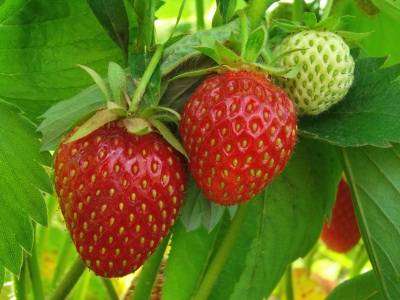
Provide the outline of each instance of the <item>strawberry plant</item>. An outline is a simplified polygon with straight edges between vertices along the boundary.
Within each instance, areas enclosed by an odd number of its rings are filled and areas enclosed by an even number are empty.
[[[194,1],[150,0],[2,0],[0,7],[0,299],[135,299],[197,300],[210,299],[356,299],[400,299],[400,103],[400,48],[399,43],[400,3],[389,0],[302,0],[284,1],[262,0],[198,0]]]

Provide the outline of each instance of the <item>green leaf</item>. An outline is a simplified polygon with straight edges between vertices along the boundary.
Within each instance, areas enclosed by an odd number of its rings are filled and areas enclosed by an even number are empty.
[[[42,115],[43,120],[37,129],[43,134],[42,142],[42,146],[41,150],[54,150],[58,145],[62,137],[80,121],[89,115],[102,108],[106,107],[106,101],[96,85],[92,85],[92,86],[84,90],[70,99],[62,101],[53,106]]]
[[[214,246],[220,229],[220,225],[210,233],[201,227],[195,231],[187,232],[182,224],[178,223],[174,230],[172,239],[171,248],[165,271],[165,280],[162,291],[162,299],[167,300],[183,300],[190,299],[193,293],[200,283],[200,281],[207,267],[207,264],[213,252]]]
[[[283,274],[287,265],[300,256],[305,256],[318,239],[329,203],[335,198],[338,180],[342,174],[336,150],[329,145],[309,140],[301,140],[297,146],[295,153],[282,175],[277,178],[264,192],[250,201],[259,207],[256,215],[251,217],[254,223],[251,229],[254,234],[248,243],[251,243],[250,248],[245,256],[240,256],[243,261],[241,269],[234,269],[239,276],[233,290],[227,284],[225,291],[221,291],[223,284],[217,284],[213,291],[221,297],[210,297],[214,299],[258,299],[267,298]],[[229,261],[237,259],[238,255],[233,251]],[[225,272],[232,273],[227,266]]]
[[[199,52],[194,48],[204,45],[205,40],[207,43],[205,44],[211,45],[217,41],[224,43],[230,37],[232,33],[237,32],[239,27],[239,23],[237,21],[233,21],[225,25],[217,27],[209,30],[200,31],[193,34],[185,37],[181,39],[177,42],[165,49],[163,56],[163,61],[161,65],[161,71],[163,76],[167,75],[179,66],[183,64],[187,61],[194,57],[199,56]]]
[[[213,60],[218,64],[222,64],[222,61],[215,48],[203,46],[199,46],[194,48],[199,51],[202,54],[206,56],[207,56]],[[195,73],[197,71],[196,69]]]
[[[49,179],[41,164],[50,165],[50,157],[48,153],[39,153],[40,144],[34,125],[23,116],[18,109],[0,100],[0,217],[0,264],[15,274],[19,274],[22,263],[23,249],[29,253],[32,248],[34,235],[33,231],[32,220],[43,225],[47,225],[47,214],[46,207],[41,191],[51,193],[52,189]]]
[[[217,0],[217,8],[219,13],[222,18],[223,24],[225,24],[230,21],[234,14],[236,7],[236,0]]]
[[[304,24],[308,27],[314,27],[317,23],[318,21],[316,16],[315,13],[309,12],[305,12],[303,15],[303,20]]]
[[[121,51],[106,34],[92,13],[86,1],[78,0],[62,0],[58,1],[36,0],[29,1],[6,1],[14,5],[0,5],[0,38],[1,42],[0,79],[0,97],[23,108],[29,118],[33,120],[58,101],[69,98],[93,83],[91,79],[75,65],[80,64],[88,65],[103,75],[109,60],[120,62],[122,58]]]
[[[191,177],[188,181],[186,188],[184,205],[182,209],[180,218],[185,227],[187,231],[191,231],[196,230],[201,227],[205,228],[209,233],[213,230],[221,220],[226,209],[226,207],[216,204],[206,199],[202,193],[196,185],[194,180]]]
[[[399,1],[393,0],[372,0],[373,3],[377,8],[393,18],[394,19],[398,21],[396,22],[400,21],[400,5]]]
[[[400,62],[400,43],[398,42],[400,38],[400,32],[398,29],[398,20],[393,18],[382,10],[378,15],[374,6],[364,6],[369,12],[369,16],[356,5],[362,1],[346,0],[342,0],[340,1],[336,1],[332,11],[332,15],[337,16],[349,15],[354,17],[346,19],[345,25],[341,30],[356,32],[371,32],[371,34],[368,38],[361,41],[362,48],[366,56],[375,57],[379,57],[388,56],[387,66],[395,64]],[[384,2],[379,0],[376,2]]]
[[[378,287],[378,283],[374,274],[372,270],[363,274],[350,279],[342,283],[334,289],[331,293],[327,298],[327,300],[341,300],[345,299],[352,300],[383,300],[384,298],[379,291]]]
[[[355,79],[352,87],[346,97],[338,104],[328,111],[316,117],[310,117],[302,119],[300,123],[300,129],[302,134],[326,141],[333,144],[343,146],[356,146],[371,145],[381,147],[387,147],[393,142],[400,142],[400,122],[398,122],[400,114],[400,103],[397,98],[400,93],[400,81],[397,79],[400,74],[400,64],[387,68],[382,68],[385,59],[381,58],[369,58],[356,61]]]
[[[129,33],[129,23],[127,14],[125,10],[124,2],[120,0],[88,0],[88,4],[89,4],[93,12],[102,26],[113,40],[123,51],[127,58],[128,47]]]
[[[170,130],[168,127],[158,120],[154,119],[149,119],[150,123],[154,126],[165,140],[176,150],[186,157],[187,157],[186,151],[184,149],[182,145],[172,132]]]
[[[378,281],[382,295],[388,299],[400,299],[400,258],[398,249],[400,248],[400,145],[385,149],[367,147],[342,149],[343,161],[347,179],[352,189],[356,212],[362,235],[365,244]]]
[[[267,34],[266,30],[264,26],[261,26],[256,29],[250,33],[246,44],[245,51],[242,55],[243,55],[244,60],[248,62],[255,62],[259,56],[261,52],[261,51],[265,46],[267,38]]]
[[[93,116],[86,121],[86,122],[79,126],[78,130],[74,133],[72,135],[66,142],[66,143],[70,143],[74,141],[78,140],[88,135],[94,131],[105,125],[110,122],[114,121],[120,118],[122,116],[121,115],[112,110],[104,109],[105,110],[100,110],[96,112]]]
[[[122,107],[126,106],[126,102],[124,98],[124,92],[126,92],[127,88],[127,84],[126,75],[125,71],[120,65],[113,62],[109,62],[108,75],[108,80],[112,95],[112,99]]]

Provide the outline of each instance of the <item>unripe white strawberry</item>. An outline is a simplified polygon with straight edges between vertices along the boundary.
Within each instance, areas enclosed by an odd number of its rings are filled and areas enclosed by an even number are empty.
[[[331,32],[310,30],[306,30],[286,37],[282,42],[275,50],[276,54],[292,51],[280,58],[279,62],[282,66],[287,67],[298,65],[300,66],[300,70],[296,77],[292,79],[277,79],[295,103],[299,114],[317,115],[326,110],[344,98],[350,88],[354,78],[354,61],[350,54],[350,50],[348,46],[340,36]],[[293,51],[297,49],[304,49],[299,51]]]

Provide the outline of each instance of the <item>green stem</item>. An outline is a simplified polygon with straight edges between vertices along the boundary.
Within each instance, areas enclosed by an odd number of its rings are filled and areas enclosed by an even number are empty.
[[[333,6],[334,1],[332,0],[327,0],[327,3],[323,11],[323,13],[321,19],[324,20],[329,17],[330,14]]]
[[[369,259],[368,254],[366,251],[365,247],[362,245],[358,250],[353,266],[350,273],[350,277],[352,277],[356,276],[360,274],[364,266],[365,266]]]
[[[47,241],[48,243],[49,227],[39,226],[37,228],[37,235],[36,233],[37,239],[37,251],[39,256],[41,256],[43,251],[46,247]],[[48,224],[50,224],[57,207],[57,202],[56,197],[52,196],[50,197],[49,197],[47,206],[48,210]]]
[[[131,106],[130,104],[129,111],[131,113],[136,111],[138,107],[138,105],[141,99],[145,92],[147,86],[156,68],[162,57],[164,47],[163,45],[159,45],[156,50],[151,59],[138,85],[132,97]]]
[[[229,228],[226,234],[221,243],[221,244],[209,266],[209,267],[201,283],[196,295],[193,298],[193,300],[204,300],[208,299],[214,285],[229,256],[231,250],[235,243],[236,239],[240,232],[241,226],[246,216],[247,204],[242,204],[239,208],[234,218],[231,223]]]
[[[241,50],[240,54],[243,56],[245,54],[248,38],[248,20],[243,10],[242,10],[238,12],[240,21],[240,36],[241,46]]]
[[[69,270],[61,281],[57,288],[50,297],[49,300],[54,300],[65,299],[66,297],[70,292],[74,286],[78,281],[85,269],[85,266],[79,257],[78,257],[73,264]]]
[[[17,300],[24,300],[27,298],[26,295],[26,259],[25,257],[21,270],[19,277],[15,275],[13,277],[13,283],[15,298]]]
[[[286,282],[286,300],[294,300],[293,287],[292,269],[292,267],[290,263],[287,268],[285,276]]]
[[[103,278],[101,279],[103,284],[106,289],[110,299],[113,300],[118,300],[119,298],[117,293],[110,279],[106,278]]]
[[[82,300],[86,299],[87,292],[91,277],[91,274],[86,270],[85,270],[79,281],[74,290],[72,298],[76,300]]]
[[[33,246],[32,250],[31,255],[27,257],[27,262],[29,270],[29,273],[31,281],[34,299],[37,300],[44,300],[44,295],[42,281],[39,266],[37,253],[36,244],[36,242]]]
[[[292,20],[298,22],[302,20],[304,11],[304,0],[294,0],[293,4],[292,15]]]
[[[56,265],[51,284],[51,287],[54,288],[56,284],[59,280],[65,269],[71,255],[71,250],[73,249],[72,245],[72,241],[68,235],[66,235],[65,239],[60,252],[58,255]]]
[[[273,1],[274,0],[253,0],[249,2],[248,11],[248,16],[250,21],[250,25],[251,29],[253,29],[257,27],[262,22],[264,18],[268,7]]]
[[[204,1],[202,0],[196,0],[196,16],[197,26],[197,30],[202,30],[205,28],[204,13]]]
[[[151,291],[157,275],[163,256],[169,240],[169,236],[167,236],[162,242],[152,256],[148,260],[144,265],[139,276],[138,280],[132,295],[131,299],[136,300],[145,300],[150,299]]]

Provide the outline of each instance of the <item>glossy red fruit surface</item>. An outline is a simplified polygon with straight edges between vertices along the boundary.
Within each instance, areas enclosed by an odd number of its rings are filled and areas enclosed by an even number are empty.
[[[155,132],[142,136],[134,136],[116,123],[110,123],[83,138],[69,144],[61,144],[55,156],[55,184],[61,209],[68,229],[79,253],[86,265],[97,274],[106,277],[119,277],[135,271],[155,249],[174,223],[182,204],[185,180],[184,166],[180,156]]]
[[[330,223],[325,223],[322,232],[321,238],[329,249],[333,250],[340,253],[345,253],[352,249],[360,240],[360,233],[351,198],[351,192],[347,183],[342,179],[339,184],[336,201],[334,206]]]
[[[271,82],[264,74],[246,71],[230,71],[207,78],[194,92],[184,108],[180,125],[180,134],[189,157],[190,170],[197,184],[202,190],[207,198],[220,204],[229,205],[245,202],[257,194],[278,174],[283,170],[291,155],[296,142],[297,122],[294,106],[284,91]]]

